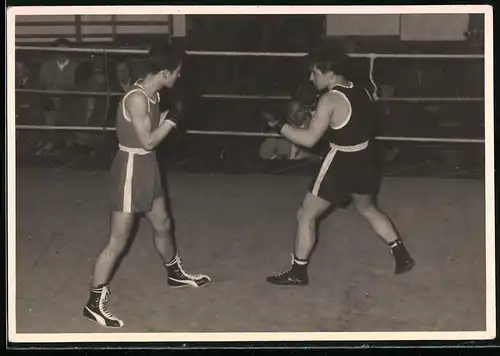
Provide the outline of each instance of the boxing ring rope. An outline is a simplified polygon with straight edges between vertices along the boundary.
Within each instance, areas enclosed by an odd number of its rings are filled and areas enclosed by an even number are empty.
[[[484,98],[417,98],[405,98],[401,97],[381,98],[376,97],[377,86],[373,77],[374,63],[376,58],[406,58],[441,59],[477,59],[484,58],[484,55],[468,54],[382,54],[371,53],[365,54],[353,53],[348,55],[353,58],[368,58],[370,62],[369,73],[370,80],[374,87],[374,97],[377,101],[386,102],[449,102],[453,101],[472,102],[484,101]],[[143,49],[76,48],[64,48],[29,46],[16,46],[16,50],[48,52],[67,52],[101,54],[105,56],[111,54],[129,55],[134,54],[143,55],[149,52]],[[268,57],[306,57],[308,53],[274,52],[250,52],[228,51],[199,51],[191,50],[184,52],[188,55],[197,56],[245,56]],[[484,143],[485,139],[459,138],[440,138],[393,136],[377,136],[376,139],[387,141],[434,142],[449,143]],[[107,92],[43,90],[29,89],[16,89],[16,92],[47,95],[107,96],[108,101],[110,96],[122,96],[124,93]],[[115,127],[70,126],[26,125],[16,125],[16,129],[23,130],[52,130],[75,131],[114,131]],[[186,133],[197,135],[235,136],[250,137],[281,137],[280,135],[273,133],[226,131],[202,130],[187,130]],[[273,100],[290,100],[290,96],[242,95],[220,94],[202,94],[201,98],[212,99]]]
[[[54,90],[26,89],[16,89],[16,92],[29,94],[56,95],[54,96],[63,95],[94,96],[122,96],[124,93],[114,92],[105,92],[83,91],[70,90],[66,91]],[[484,101],[484,98],[464,98],[456,97],[458,98],[444,97],[441,98],[437,97],[417,97],[413,98],[407,97],[393,97],[391,98],[378,98],[377,101],[384,102],[441,102],[460,101],[464,102],[471,101]],[[219,94],[202,94],[200,97],[210,99],[228,99],[257,100],[289,100],[293,97],[284,95],[283,96],[257,95]]]
[[[69,48],[47,47],[39,46],[16,46],[16,50],[60,52],[67,52],[100,54],[148,54],[148,50],[142,49],[92,48],[77,48],[73,47]],[[371,55],[377,58],[413,58],[436,59],[479,59],[484,58],[484,55],[472,54],[381,54],[371,53],[367,54],[351,53],[348,56],[355,58],[370,58]],[[188,50],[184,52],[188,55],[201,56],[253,56],[276,57],[305,57],[309,53],[301,52],[253,52],[231,51],[202,51]]]
[[[386,141],[400,141],[423,142],[461,143],[485,143],[484,139],[454,138],[435,138],[399,136],[377,136],[376,139]],[[227,136],[252,137],[283,137],[275,133],[250,132],[234,131],[204,130],[187,130],[186,133],[196,135]],[[116,131],[116,127],[103,127],[75,126],[52,126],[30,125],[20,125],[15,128],[30,130],[49,130],[72,131]]]

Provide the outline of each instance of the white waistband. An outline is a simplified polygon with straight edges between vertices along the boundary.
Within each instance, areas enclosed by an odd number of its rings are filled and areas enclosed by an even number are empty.
[[[140,155],[146,155],[151,153],[154,151],[148,151],[144,149],[140,148],[132,148],[124,146],[120,144],[118,145],[119,149],[124,152]]]
[[[348,146],[341,146],[331,143],[330,142],[330,147],[335,150],[337,150],[343,152],[355,152],[363,150],[368,146],[369,142],[370,141],[366,141],[364,142],[356,145]]]

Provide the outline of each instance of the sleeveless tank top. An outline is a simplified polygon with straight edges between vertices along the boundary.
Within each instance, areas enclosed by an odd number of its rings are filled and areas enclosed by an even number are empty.
[[[349,86],[337,85],[328,92],[340,93],[346,99],[349,105],[349,113],[347,118],[342,124],[337,127],[329,126],[324,137],[332,144],[340,146],[354,146],[366,142],[373,138],[374,112],[371,96],[365,88],[360,86],[358,88],[351,83]]]
[[[151,121],[151,130],[157,129],[160,121],[160,97],[159,93],[155,93],[155,98],[153,99],[144,91],[143,87],[139,84],[140,80],[132,85],[120,101],[117,112],[116,121],[116,131],[118,142],[120,145],[131,148],[137,148],[142,149],[143,147],[139,138],[134,128],[125,106],[125,101],[130,94],[139,92],[143,94],[147,100],[148,104],[148,115]]]

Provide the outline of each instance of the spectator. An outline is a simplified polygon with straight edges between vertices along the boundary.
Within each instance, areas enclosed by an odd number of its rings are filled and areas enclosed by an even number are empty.
[[[265,140],[260,147],[260,157],[265,160],[298,160],[312,158],[316,157],[311,152],[285,139],[272,137]],[[304,110],[300,110],[299,107],[302,104],[298,102],[292,102],[288,109],[289,111],[287,116],[289,124],[300,128],[305,128],[309,125],[311,118]],[[292,114],[294,113],[300,113],[298,114]]]
[[[392,162],[396,160],[400,153],[400,148],[398,143],[390,142],[386,144],[387,149],[386,151],[385,158],[387,162]],[[379,88],[379,94],[381,99],[385,99],[394,97],[395,88],[393,86],[385,84],[381,84]],[[386,105],[382,107],[382,115],[385,117],[391,117],[391,105]]]
[[[106,113],[106,96],[92,96],[87,99],[87,114],[85,120],[85,124],[91,126],[103,126]],[[87,83],[89,91],[96,92],[103,92],[107,91],[108,85],[104,66],[104,62],[102,58],[94,57],[91,60],[91,72]]]
[[[107,107],[107,101],[106,96],[93,96],[79,97],[76,105],[77,109],[73,118],[72,123],[81,126],[89,126],[94,127],[103,125],[105,119]],[[78,90],[94,92],[105,92],[107,89],[107,81],[106,74],[104,70],[104,64],[103,59],[93,56],[90,61],[82,63],[78,69],[76,77],[76,83]],[[95,138],[95,134],[85,131],[81,131],[76,134],[76,139],[74,143],[78,147],[90,150],[91,154],[95,154],[98,142]]]
[[[15,101],[16,124],[26,124],[39,125],[43,123],[40,107],[40,95],[16,92],[16,97]],[[28,63],[21,61],[16,61],[15,66],[15,89],[36,89],[37,85],[37,79],[31,74],[33,73],[32,69]],[[26,133],[27,142],[37,148],[42,144],[40,132],[36,131]]]
[[[41,89],[50,90],[72,90],[75,86],[75,72],[78,64],[72,60],[67,52],[55,52],[54,56],[41,64],[39,79],[39,85]],[[53,126],[61,122],[67,115],[71,116],[71,105],[70,101],[61,100],[61,97],[55,96],[53,97],[47,97],[43,104],[44,112],[45,124]],[[59,152],[54,150],[54,144],[55,138],[53,134],[48,134],[46,143],[37,153],[38,155],[43,154],[54,154]],[[65,39],[59,39],[54,42],[53,47],[66,48],[70,47],[71,42]]]
[[[16,93],[16,122],[22,124],[40,124],[40,115],[38,95],[36,95],[25,93]],[[32,75],[32,70],[28,64],[19,60],[15,64],[15,89],[36,89],[37,85],[36,79]]]
[[[110,79],[110,91],[114,93],[125,93],[134,81],[131,74],[131,69],[129,63],[126,61],[120,61],[116,63],[114,75]],[[111,98],[108,118],[109,126],[113,126],[115,122],[117,108],[122,97],[120,96],[112,96]]]
[[[121,61],[116,64],[116,81],[112,82],[117,90],[125,93],[129,88],[132,84],[132,80],[131,71],[130,67],[127,61]]]

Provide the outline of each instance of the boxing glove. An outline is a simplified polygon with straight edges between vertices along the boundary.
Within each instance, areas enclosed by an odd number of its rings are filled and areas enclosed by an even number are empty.
[[[167,110],[160,115],[162,115],[160,120],[162,124],[164,121],[168,121],[176,127],[178,127],[179,123],[180,122],[182,118],[182,114],[184,106],[183,107],[183,102],[179,100],[176,100],[178,101],[172,102],[170,109]]]
[[[280,134],[282,128],[287,122],[286,118],[275,118],[275,116],[269,112],[263,111],[261,114],[263,119],[265,120],[269,128],[279,134]]]

